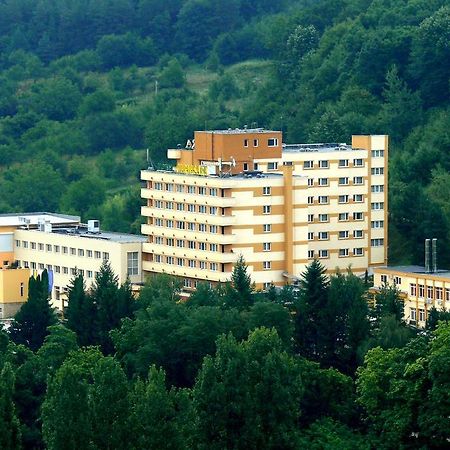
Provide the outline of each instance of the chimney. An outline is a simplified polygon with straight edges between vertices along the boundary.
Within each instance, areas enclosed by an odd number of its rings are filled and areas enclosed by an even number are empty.
[[[433,267],[432,271],[435,272],[437,272],[437,240],[438,239],[434,238],[432,240],[432,263]]]
[[[430,261],[430,239],[425,239],[425,273],[429,273],[431,272]]]

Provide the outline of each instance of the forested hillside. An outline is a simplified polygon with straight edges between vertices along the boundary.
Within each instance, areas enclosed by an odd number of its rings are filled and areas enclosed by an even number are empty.
[[[442,248],[448,247],[450,232],[450,134],[449,130],[450,8],[446,0],[281,0],[78,0],[0,0],[0,212],[16,211],[53,210],[100,218],[105,228],[139,232],[139,169],[145,166],[145,148],[149,148],[154,162],[164,162],[166,147],[184,142],[195,129],[230,127],[255,124],[283,130],[286,142],[325,141],[347,141],[356,133],[388,133],[391,137],[390,168],[390,262],[421,262],[423,237],[439,237]],[[450,256],[444,250],[439,257],[441,264],[450,264]]]

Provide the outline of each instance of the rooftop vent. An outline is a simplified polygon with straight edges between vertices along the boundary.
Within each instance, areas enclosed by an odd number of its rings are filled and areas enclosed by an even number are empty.
[[[99,220],[88,220],[88,233],[100,234],[100,224]]]

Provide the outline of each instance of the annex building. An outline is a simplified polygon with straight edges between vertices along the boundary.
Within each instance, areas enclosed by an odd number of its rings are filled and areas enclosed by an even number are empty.
[[[143,269],[146,274],[167,273],[181,277],[187,290],[195,287],[198,281],[220,282],[227,281],[240,254],[244,257],[253,281],[258,289],[265,289],[272,283],[278,287],[295,280],[314,257],[320,259],[330,273],[351,266],[354,273],[363,273],[367,268],[387,264],[387,179],[388,137],[383,135],[352,136],[352,145],[340,143],[328,143],[284,145],[281,132],[261,129],[230,129],[195,132],[195,140],[187,142],[185,148],[168,149],[168,158],[177,162],[173,170],[158,170],[151,167],[141,172],[141,178],[146,184],[141,194],[147,205],[141,208],[146,221],[141,232],[148,238],[143,247]]]
[[[111,267],[121,284],[128,278],[133,285],[141,285],[143,278],[141,265],[142,255],[142,245],[146,238],[142,236],[128,234],[105,232],[101,230],[98,221],[94,220],[84,224],[80,222],[80,217],[42,212],[19,214],[4,214],[0,216],[0,317],[12,317],[27,298],[28,280],[33,273],[39,273],[46,269],[49,273],[51,297],[54,306],[62,309],[65,304],[67,288],[74,276],[81,273],[84,277],[88,289],[95,280],[95,276],[104,260],[110,261]]]

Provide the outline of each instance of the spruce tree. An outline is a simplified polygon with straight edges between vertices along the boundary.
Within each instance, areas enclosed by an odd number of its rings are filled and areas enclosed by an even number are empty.
[[[19,344],[24,344],[34,351],[39,349],[48,333],[47,327],[56,323],[56,316],[50,304],[48,274],[45,269],[41,276],[34,277],[30,277],[29,282],[29,290],[27,302],[25,302],[15,316],[10,329],[10,336],[13,341]]]
[[[85,285],[83,276],[79,274],[70,282],[68,294],[68,306],[65,313],[67,320],[67,326],[77,334],[77,341],[80,346],[96,345],[97,341],[98,328],[97,323],[97,311],[92,296],[85,291]]]
[[[308,265],[301,277],[299,298],[296,302],[295,337],[297,349],[303,356],[317,360],[319,359],[324,346],[323,337],[325,324],[324,311],[327,305],[328,287],[328,281],[326,275],[326,268],[316,259]]]
[[[248,273],[248,268],[242,255],[240,255],[233,269],[231,281],[228,285],[227,293],[225,299],[226,304],[231,307],[236,307],[240,309],[248,309],[254,302],[253,295],[254,291],[254,287],[252,284],[250,275]]]

